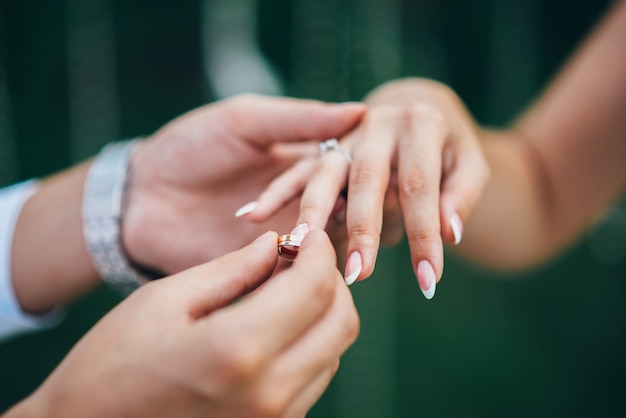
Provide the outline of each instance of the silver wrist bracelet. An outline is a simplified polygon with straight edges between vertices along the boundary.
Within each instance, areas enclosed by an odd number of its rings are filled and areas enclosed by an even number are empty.
[[[85,184],[82,210],[84,238],[95,268],[104,281],[117,291],[127,295],[148,280],[133,267],[122,246],[121,237],[121,220],[123,203],[132,152],[137,140],[131,140],[108,144],[98,154],[90,168]]]

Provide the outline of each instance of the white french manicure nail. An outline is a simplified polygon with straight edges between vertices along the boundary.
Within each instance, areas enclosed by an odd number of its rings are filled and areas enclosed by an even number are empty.
[[[258,206],[258,202],[254,201],[246,204],[240,208],[236,211],[235,216],[237,218],[241,217],[251,212]]]
[[[359,252],[353,252],[349,258],[346,268],[346,274],[345,281],[348,286],[352,285],[356,280],[360,274],[362,270],[362,258]]]
[[[451,227],[454,237],[455,241],[455,245],[456,245],[460,244],[462,237],[463,229],[463,225],[460,216],[456,213],[454,213],[450,219],[450,223]]]
[[[297,241],[302,241],[306,235],[310,230],[310,228],[308,224],[304,223],[298,225],[291,231],[290,236],[291,234],[291,239]]]
[[[416,275],[417,275],[418,283],[424,295],[428,299],[432,299],[435,293],[436,287],[436,278],[434,270],[430,262],[423,260],[418,263]]]

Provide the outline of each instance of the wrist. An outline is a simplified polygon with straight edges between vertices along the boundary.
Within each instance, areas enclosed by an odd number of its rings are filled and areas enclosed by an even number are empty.
[[[138,141],[133,140],[112,143],[104,147],[93,162],[85,183],[82,211],[84,236],[86,244],[94,266],[102,279],[115,289],[124,294],[130,293],[149,279],[135,269],[123,244],[123,216],[125,211],[131,159]]]
[[[138,141],[135,146],[129,164],[128,175],[121,215],[120,237],[121,243],[130,264],[135,269],[149,278],[155,278],[165,276],[161,273],[162,267],[159,263],[160,255],[154,252],[155,244],[154,232],[164,228],[163,222],[166,217],[162,209],[154,199],[154,195],[158,192],[159,184],[158,173],[153,170],[149,163],[145,162],[145,153],[141,152],[145,149],[145,141]],[[159,224],[155,224],[150,220],[155,219],[154,212],[158,213]]]

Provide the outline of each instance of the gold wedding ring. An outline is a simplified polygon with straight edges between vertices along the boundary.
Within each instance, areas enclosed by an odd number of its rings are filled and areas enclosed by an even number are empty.
[[[278,254],[283,258],[289,261],[293,261],[298,254],[301,243],[301,241],[292,239],[291,234],[286,234],[278,237]]]

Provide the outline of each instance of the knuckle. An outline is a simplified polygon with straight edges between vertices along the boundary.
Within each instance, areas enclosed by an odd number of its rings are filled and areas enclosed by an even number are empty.
[[[440,233],[439,229],[439,225],[437,222],[437,227],[430,230],[424,230],[414,231],[410,233],[407,233],[407,238],[410,248],[423,248],[434,245],[438,242]]]
[[[407,105],[405,112],[406,117],[412,130],[415,130],[415,125],[427,126],[442,136],[446,136],[448,131],[448,126],[446,118],[442,111],[435,105],[421,101],[416,101]]]
[[[385,173],[387,165],[384,165],[380,162],[365,158],[361,159],[356,159],[351,174],[351,183],[367,185],[369,187],[378,186],[384,180],[380,173]]]
[[[312,298],[322,304],[327,304],[334,298],[335,288],[335,272],[325,268],[322,272],[322,279],[314,282],[315,284],[312,290]]]
[[[360,223],[349,226],[348,230],[348,234],[351,239],[357,244],[357,247],[368,248],[372,248],[378,246],[380,239],[380,230],[376,231],[372,230],[373,225],[369,223],[362,224]]]
[[[383,106],[375,106],[369,110],[367,116],[368,120],[372,125],[376,125],[380,123],[384,123],[392,121],[398,118],[401,107],[396,105],[385,105]]]
[[[454,100],[458,100],[458,96],[452,88],[441,82],[436,80],[425,78],[417,78],[411,77],[404,80],[407,88],[417,88],[424,95],[440,102],[444,101],[449,102]]]
[[[399,189],[403,195],[409,198],[422,197],[428,193],[429,189],[425,173],[417,167],[412,166],[407,168],[406,172],[399,184]]]
[[[251,409],[252,416],[262,418],[272,418],[281,416],[287,407],[287,401],[283,397],[285,396],[278,396],[277,388],[271,388],[268,390],[264,391],[264,393],[260,393],[251,400]]]
[[[362,191],[366,190],[370,193],[378,195],[382,198],[389,185],[389,179],[391,175],[389,158],[381,158],[380,154],[377,150],[367,149],[362,149],[360,154],[356,156],[354,164],[350,171],[350,186]]]
[[[445,84],[435,80],[430,79],[425,81],[424,87],[430,90],[434,94],[439,96],[444,99],[448,99],[456,98],[457,96],[453,89],[449,87],[449,86]]]
[[[257,350],[255,349],[253,344],[242,342],[241,345],[235,337],[233,343],[223,345],[212,353],[220,366],[224,380],[232,386],[238,386],[256,379],[260,372],[262,364],[261,357]]]

